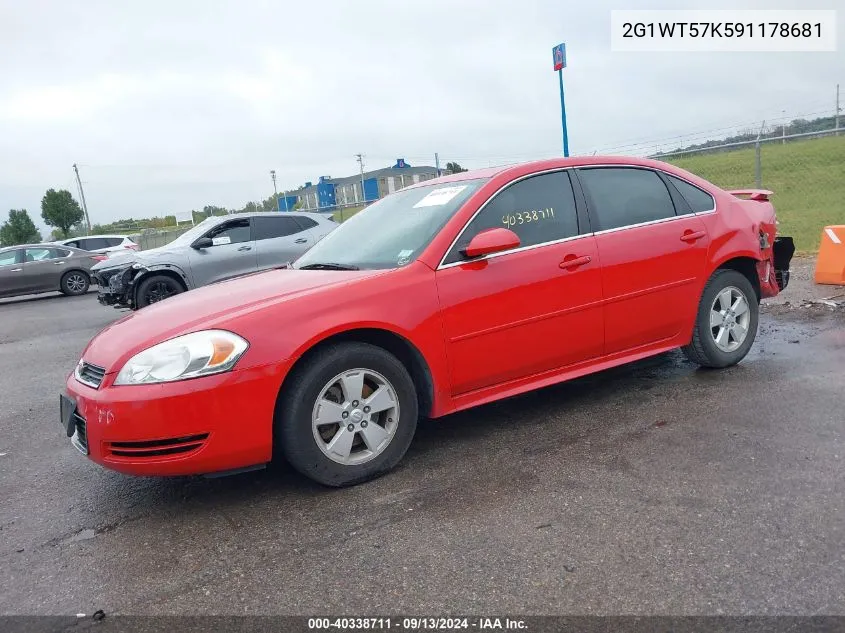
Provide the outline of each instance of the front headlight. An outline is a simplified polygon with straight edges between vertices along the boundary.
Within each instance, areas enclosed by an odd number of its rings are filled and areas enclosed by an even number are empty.
[[[133,356],[121,369],[115,381],[114,385],[130,385],[169,382],[224,372],[232,368],[248,347],[248,342],[235,334],[222,330],[207,330],[180,336],[149,348]]]

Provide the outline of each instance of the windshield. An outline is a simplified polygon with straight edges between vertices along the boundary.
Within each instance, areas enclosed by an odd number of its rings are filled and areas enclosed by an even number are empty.
[[[293,268],[314,267],[330,264],[345,268],[378,269],[401,267],[415,260],[448,220],[472,194],[489,179],[475,179],[413,188],[396,192],[373,204],[346,221],[320,241],[295,262]]]
[[[171,242],[168,246],[180,246],[189,245],[206,232],[210,228],[219,222],[219,217],[209,217],[194,226]]]

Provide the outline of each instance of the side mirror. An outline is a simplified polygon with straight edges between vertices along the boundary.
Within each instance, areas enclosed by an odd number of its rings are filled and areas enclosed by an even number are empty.
[[[483,231],[477,234],[462,251],[463,255],[469,258],[474,258],[483,256],[516,248],[520,245],[520,238],[512,231],[505,228],[492,228]]]
[[[192,248],[197,249],[202,249],[210,247],[213,245],[213,239],[206,237],[201,237],[194,241],[191,245]]]

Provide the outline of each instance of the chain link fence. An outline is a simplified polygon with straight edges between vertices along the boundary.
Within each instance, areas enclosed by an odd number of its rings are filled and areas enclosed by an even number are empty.
[[[833,129],[824,131],[764,138],[751,141],[657,154],[651,157],[683,168],[725,189],[760,188],[773,191],[772,201],[778,213],[780,233],[794,236],[798,251],[810,252],[818,250],[821,232],[824,226],[835,224],[845,224],[845,131]]]

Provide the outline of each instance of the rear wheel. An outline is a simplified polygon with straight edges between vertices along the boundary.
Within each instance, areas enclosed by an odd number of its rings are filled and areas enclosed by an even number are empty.
[[[753,343],[757,332],[759,313],[759,307],[756,292],[747,278],[735,270],[719,269],[715,272],[706,285],[702,294],[691,341],[683,350],[689,359],[705,367],[722,368],[736,364],[745,357]]]
[[[81,271],[69,271],[61,278],[60,285],[61,292],[69,296],[76,296],[84,294],[88,291],[90,283],[88,275]]]
[[[381,348],[363,343],[345,343],[320,351],[292,376],[277,407],[275,422],[275,446],[295,469],[317,482],[331,486],[346,486],[373,478],[390,470],[401,460],[411,442],[417,425],[418,409],[416,389],[408,372],[399,360]]]
[[[136,302],[137,308],[142,308],[180,293],[184,291],[184,287],[172,277],[165,275],[153,275],[142,280],[137,291],[137,298]]]

